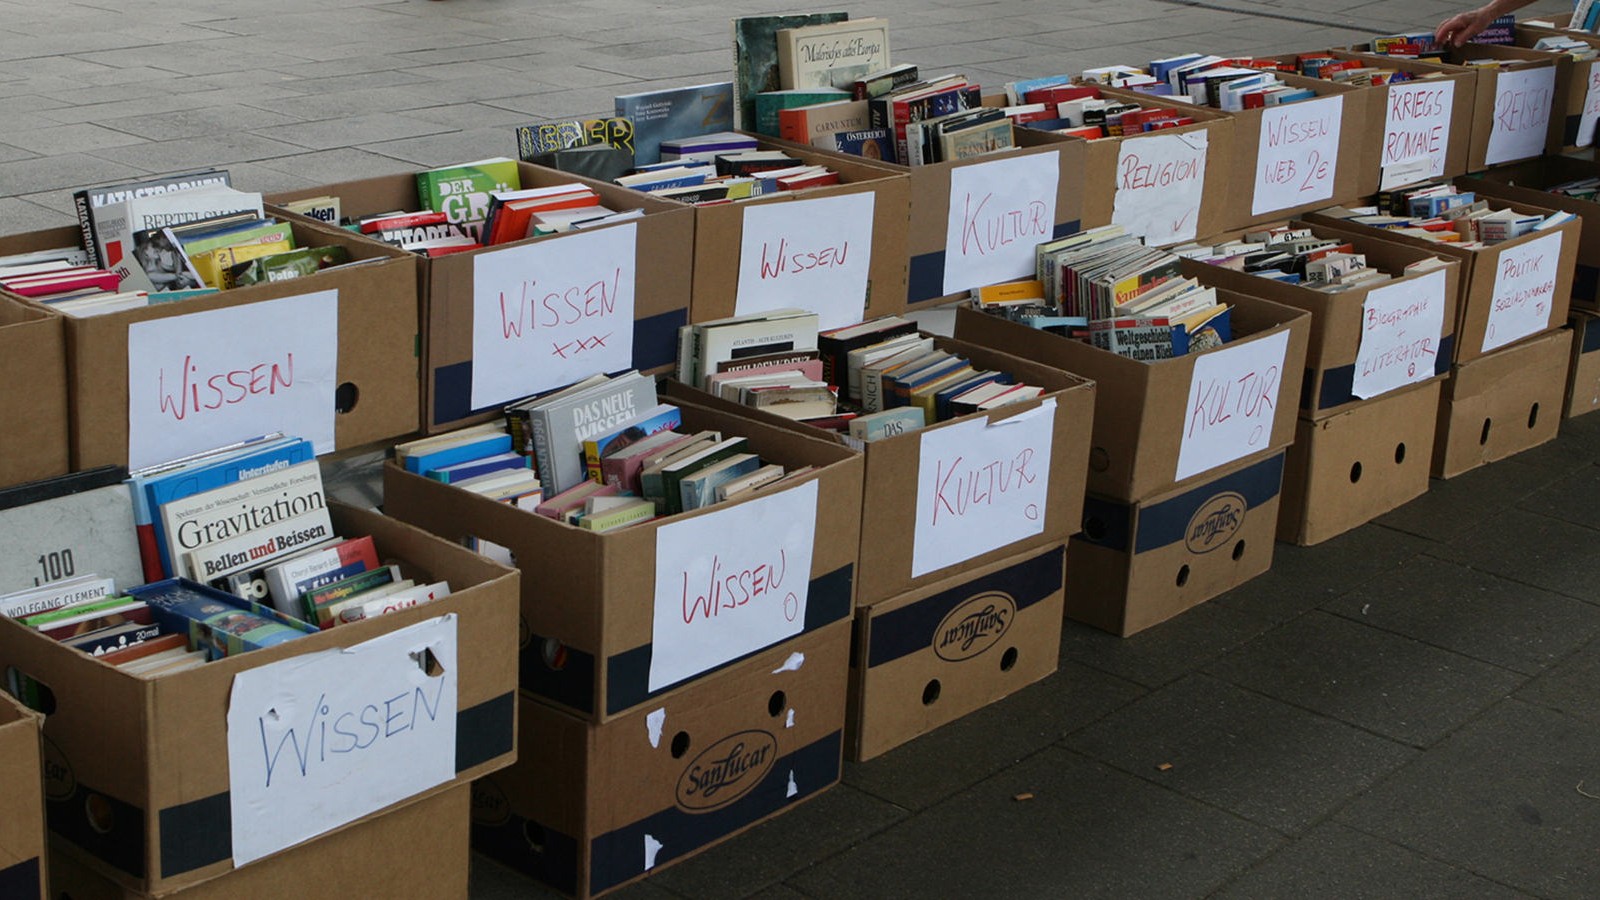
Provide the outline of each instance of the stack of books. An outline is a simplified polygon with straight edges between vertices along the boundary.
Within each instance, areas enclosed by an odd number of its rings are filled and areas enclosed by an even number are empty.
[[[662,142],[662,163],[640,167],[635,173],[614,180],[622,186],[649,192],[661,197],[699,205],[722,203],[785,191],[796,191],[841,183],[839,173],[823,165],[811,164],[778,150],[760,150],[755,138],[731,133],[718,133]]]
[[[625,116],[586,119],[553,121],[518,127],[516,131],[519,158],[524,161],[604,181],[608,181],[632,171],[635,164],[634,124]]]
[[[1241,239],[1215,244],[1192,243],[1172,248],[1175,254],[1221,267],[1255,274],[1269,279],[1331,293],[1398,277],[1369,266],[1365,255],[1356,251],[1353,244],[1335,239],[1319,238],[1308,228],[1283,225],[1245,233]],[[1430,257],[1407,265],[1401,275],[1425,271],[1443,265],[1441,260]]]
[[[1549,215],[1519,212],[1509,208],[1493,209],[1488,201],[1477,198],[1472,191],[1460,191],[1448,183],[1420,185],[1394,191],[1381,192],[1374,207],[1355,208],[1333,207],[1323,212],[1330,216],[1427,240],[1454,244],[1464,249],[1474,249],[1503,242],[1523,235],[1556,227],[1576,218],[1571,212],[1556,212]]]

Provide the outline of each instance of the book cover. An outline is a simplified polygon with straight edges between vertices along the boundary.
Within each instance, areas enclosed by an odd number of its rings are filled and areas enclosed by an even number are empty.
[[[845,100],[784,109],[778,112],[778,137],[798,143],[816,145],[820,139],[827,138],[839,132],[851,132],[864,130],[871,127],[867,100]],[[834,149],[829,145],[820,145],[827,149]]]
[[[113,227],[126,232],[126,224],[120,204],[126,200],[174,191],[210,186],[231,186],[231,176],[226,170],[207,169],[189,173],[80,189],[73,194],[75,212],[78,219],[83,246],[99,267],[111,268],[122,259],[113,260],[100,256],[102,244],[98,237],[101,227]]]
[[[828,24],[781,29],[776,35],[779,82],[782,89],[825,87],[851,89],[857,80],[890,66],[888,20],[880,18],[862,18]]]
[[[340,579],[335,577],[319,584],[317,580],[344,571],[346,577],[377,568],[379,559],[371,536],[363,536],[322,549],[299,555],[269,567],[265,574],[271,604],[285,614],[296,615],[299,611],[299,598],[304,593]]]
[[[531,469],[532,459],[524,455],[508,451],[439,468],[427,470],[424,474],[427,478],[448,484],[466,480],[511,469]]]
[[[206,546],[309,513],[320,511],[322,518],[328,515],[319,464],[312,460],[260,476],[167,502],[158,510],[165,534],[165,546],[174,570],[185,573],[185,555]],[[332,534],[330,522],[326,536]]]
[[[637,417],[623,423],[623,427],[587,438],[582,442],[587,477],[597,482],[606,483],[601,466],[604,459],[643,439],[660,432],[673,430],[681,425],[681,412],[677,406],[661,403],[651,408],[640,412]]]
[[[538,162],[538,157],[573,148],[601,145],[624,150],[631,156],[634,152],[634,126],[630,119],[621,116],[547,122],[521,126],[516,129],[519,157],[523,161]]]
[[[334,537],[332,525],[325,509],[316,509],[301,515],[278,520],[268,525],[237,534],[230,538],[206,544],[185,554],[182,568],[192,574],[192,579],[226,591],[228,576],[262,566],[270,562],[326,542]]]
[[[848,21],[848,12],[838,11],[812,14],[753,16],[736,18],[731,23],[734,60],[734,79],[731,86],[733,105],[733,129],[738,130],[747,128],[755,122],[753,99],[757,93],[782,89],[778,68],[778,50],[777,33],[781,30]]]
[[[117,204],[102,207],[96,223],[97,255],[109,261],[104,266],[117,274],[122,290],[153,290],[154,286],[145,272],[146,259],[135,256],[134,238],[141,232],[159,229],[187,222],[245,212],[262,215],[262,199],[260,193],[248,193],[221,186],[206,186],[133,197]]]
[[[189,633],[192,638],[191,645],[207,648],[213,658],[222,658],[239,653],[271,646],[317,632],[316,628],[282,615],[269,607],[238,598],[189,580],[173,578],[132,589],[128,592],[148,604],[164,628],[170,631]]]
[[[132,498],[123,480],[127,471],[116,467],[105,468],[29,483],[0,492],[0,590],[14,591],[90,574],[112,579],[119,588],[141,583],[144,575],[135,528]]]
[[[661,162],[660,146],[661,141],[735,129],[733,84],[729,82],[715,82],[706,84],[617,96],[614,100],[615,116],[632,120],[634,127],[634,160],[637,167]]]
[[[539,475],[548,496],[554,496],[580,484],[588,478],[583,455],[583,441],[613,431],[637,417],[640,411],[654,407],[657,401],[653,378],[631,371],[578,394],[558,398],[530,409]]]
[[[39,587],[15,592],[0,596],[0,616],[16,618],[57,609],[69,605],[97,600],[115,594],[114,580],[91,574],[45,584]]]
[[[715,488],[731,481],[752,474],[764,465],[759,456],[753,453],[738,453],[683,477],[679,482],[680,504],[683,511],[691,511],[715,503]]]
[[[826,87],[809,87],[765,92],[755,95],[753,108],[755,113],[753,131],[767,136],[782,137],[784,133],[781,116],[784,110],[794,109],[843,102],[853,102],[847,91]]]
[[[894,158],[894,143],[889,131],[884,128],[872,128],[859,130],[836,132],[814,140],[813,145],[826,149],[848,154],[869,160],[893,162]]]
[[[447,214],[450,222],[462,227],[469,235],[482,242],[481,229],[489,211],[490,195],[494,192],[520,189],[520,177],[516,162],[501,156],[454,166],[431,169],[417,174],[418,197],[426,208]]]

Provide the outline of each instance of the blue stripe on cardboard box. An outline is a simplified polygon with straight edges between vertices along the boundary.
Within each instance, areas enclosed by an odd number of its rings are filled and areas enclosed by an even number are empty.
[[[1281,451],[1261,461],[1212,481],[1207,482],[1164,501],[1138,508],[1137,534],[1130,536],[1134,505],[1089,495],[1085,501],[1083,540],[1119,552],[1129,552],[1130,542],[1135,554],[1186,541],[1190,537],[1191,523],[1197,513],[1210,502],[1229,494],[1238,498],[1231,512],[1241,515],[1273,499],[1280,492],[1285,454]],[[1218,511],[1227,514],[1231,511],[1219,506]]]
[[[944,284],[945,250],[940,250],[911,257],[908,267],[908,302],[915,303],[945,296]],[[1080,219],[1054,225],[1052,240],[1068,236],[1080,231]]]

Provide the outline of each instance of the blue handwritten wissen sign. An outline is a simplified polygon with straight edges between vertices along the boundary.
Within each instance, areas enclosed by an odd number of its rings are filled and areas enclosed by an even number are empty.
[[[326,832],[452,779],[455,773],[458,680],[455,614],[449,614],[402,628],[354,646],[305,654],[243,671],[234,677],[227,720],[234,864],[241,865]]]

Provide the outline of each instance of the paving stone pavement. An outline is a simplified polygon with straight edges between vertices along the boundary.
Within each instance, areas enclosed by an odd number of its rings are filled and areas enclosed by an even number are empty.
[[[1171,622],[1127,640],[1066,624],[1060,672],[998,704],[866,764],[846,766],[843,784],[791,812],[614,896],[636,898],[957,897],[1582,897],[1600,894],[1600,553],[1600,420],[1566,422],[1557,442],[1445,483],[1380,520],[1313,549],[1278,545],[1273,571]],[[774,0],[661,4],[636,0],[342,0],[278,0],[270,9],[236,0],[175,0],[128,9],[71,0],[0,0],[0,233],[71,223],[69,190],[85,184],[211,164],[228,165],[240,186],[270,192],[514,152],[511,126],[534,119],[607,113],[613,94],[725,78],[729,16],[801,8]],[[839,4],[854,15],[888,16],[896,59],[965,72],[985,83],[1184,52],[1278,52],[1317,49],[1387,31],[1429,27],[1464,5],[1452,0],[991,0],[889,0]],[[475,859],[474,898],[544,897],[549,893],[494,863]],[[1557,14],[1564,5],[1543,0],[1530,11]],[[365,490],[358,471],[344,488]]]

